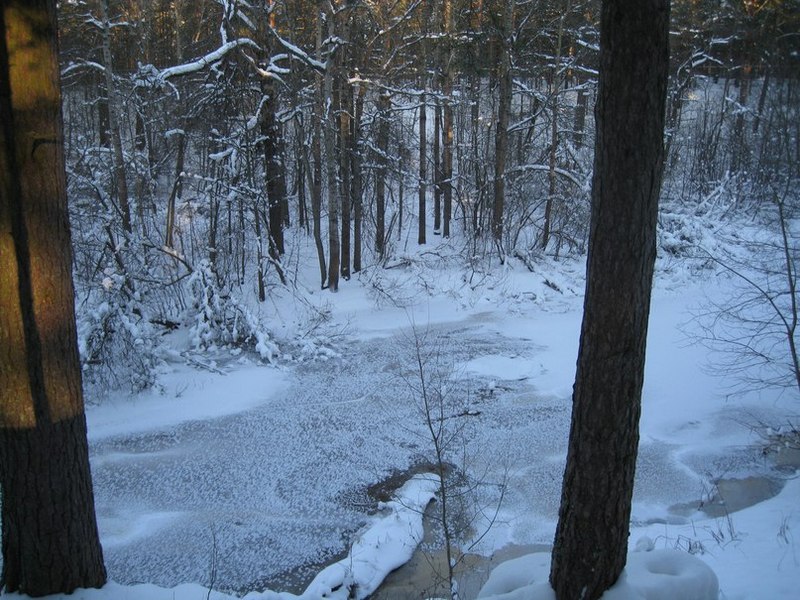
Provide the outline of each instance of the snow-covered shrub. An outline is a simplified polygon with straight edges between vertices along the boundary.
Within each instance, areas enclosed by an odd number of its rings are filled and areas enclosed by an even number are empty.
[[[125,278],[112,272],[107,272],[99,289],[92,290],[86,299],[77,305],[78,342],[87,394],[90,399],[102,390],[119,389],[142,390],[154,384],[157,367],[161,362],[156,341],[156,332],[146,317],[146,310],[143,304],[132,298],[131,294],[123,288]]]
[[[680,210],[672,211],[664,208],[659,214],[657,236],[659,250],[675,257],[684,258],[696,258],[698,254],[698,248],[703,248],[714,245],[715,230],[713,224],[709,222]]]
[[[189,296],[189,304],[184,319],[188,326],[191,344],[197,349],[211,349],[228,346],[253,348],[264,360],[271,362],[279,355],[278,348],[268,332],[262,325],[257,317],[228,290],[219,285],[217,277],[208,261],[203,259],[196,267],[188,282]]]

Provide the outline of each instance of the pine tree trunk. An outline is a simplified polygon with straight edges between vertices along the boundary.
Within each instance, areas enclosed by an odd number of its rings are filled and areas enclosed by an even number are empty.
[[[17,591],[33,596],[72,591],[79,587],[101,587],[106,578],[95,518],[74,314],[74,294],[71,275],[72,260],[67,208],[55,8],[54,0],[3,1],[0,17],[0,249],[0,388],[3,394],[0,406],[0,482],[2,486],[2,534],[3,568],[1,585],[7,593]]]
[[[601,18],[600,74],[596,115],[596,136],[586,294],[573,402],[572,422],[557,531],[553,550],[550,580],[559,600],[596,600],[617,580],[626,563],[631,502],[639,436],[638,432],[651,287],[655,256],[655,236],[658,201],[662,177],[664,117],[668,63],[669,0],[604,0]]]

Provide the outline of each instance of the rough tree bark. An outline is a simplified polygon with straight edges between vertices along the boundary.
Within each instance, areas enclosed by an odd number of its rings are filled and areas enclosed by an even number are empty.
[[[69,229],[67,213],[55,0],[3,0],[0,15],[0,390],[0,480],[2,484],[2,536],[3,566],[1,587],[33,596],[72,591],[79,587],[101,587],[106,578],[95,518],[75,324]]]
[[[550,581],[559,599],[597,599],[617,580],[626,563],[630,512],[636,459],[647,328],[655,253],[656,216],[663,169],[663,139],[668,57],[669,0],[604,0],[602,7],[599,90],[596,108],[596,136],[586,294],[573,402],[572,421],[559,518],[552,556]]]

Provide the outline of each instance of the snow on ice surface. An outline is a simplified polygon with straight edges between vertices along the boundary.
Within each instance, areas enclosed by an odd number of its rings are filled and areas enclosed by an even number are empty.
[[[234,594],[269,588],[302,592],[317,573],[344,556],[377,507],[366,491],[369,485],[431,456],[429,443],[405,382],[415,374],[408,343],[410,322],[429,332],[456,373],[450,384],[472,415],[464,418],[469,469],[493,482],[505,480],[508,489],[497,522],[477,550],[488,555],[508,543],[551,543],[555,526],[569,423],[570,399],[580,325],[581,298],[566,291],[579,286],[565,276],[531,274],[521,268],[504,274],[490,289],[457,291],[458,279],[450,276],[437,279],[430,297],[417,298],[411,308],[376,307],[367,289],[353,280],[332,301],[318,291],[310,297],[348,329],[335,346],[339,357],[277,369],[231,364],[222,376],[207,370],[179,370],[161,379],[163,393],[112,399],[87,410],[99,524],[111,583],[101,592],[86,592],[92,600],[206,597],[213,554],[217,567],[213,587]],[[798,488],[791,481],[777,497],[731,516],[740,537],[715,541],[724,524],[701,513],[675,515],[668,507],[680,502],[698,505],[715,479],[736,469],[764,472],[745,449],[754,441],[747,429],[733,421],[751,410],[769,417],[785,409],[777,400],[726,399],[702,367],[705,350],[689,342],[675,327],[688,319],[687,306],[700,296],[699,288],[663,285],[654,297],[642,418],[642,438],[634,499],[632,541],[647,533],[660,549],[687,548],[688,541],[698,542],[707,552],[699,556],[716,570],[725,598],[790,598],[800,576],[795,540]],[[250,598],[292,598],[289,594],[251,594]],[[377,550],[373,563],[384,561]],[[210,598],[229,598],[215,591]]]
[[[256,365],[233,370],[223,375],[213,371],[182,368],[161,377],[159,390],[146,392],[130,397],[122,396],[105,399],[102,404],[90,407],[87,411],[88,436],[91,441],[109,437],[155,430],[166,430],[189,421],[207,420],[245,411],[264,403],[270,397],[284,393],[287,386],[287,375],[276,369],[265,369]]]
[[[418,474],[409,479],[397,492],[394,498],[381,506],[381,513],[373,518],[358,534],[347,556],[323,569],[300,596],[285,592],[266,591],[249,593],[243,598],[251,600],[363,600],[373,593],[388,574],[409,560],[423,536],[423,515],[426,507],[434,498],[440,482],[438,476],[431,474]],[[211,591],[196,584],[181,584],[172,588],[165,588],[149,584],[124,586],[111,582],[99,590],[92,589],[78,590],[70,595],[55,595],[48,598],[72,598],[77,600],[194,600],[207,597],[216,600],[231,600],[238,597]],[[24,597],[17,594],[6,594],[10,598]]]

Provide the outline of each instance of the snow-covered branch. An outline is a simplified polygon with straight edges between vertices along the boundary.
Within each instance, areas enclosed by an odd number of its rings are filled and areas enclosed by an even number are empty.
[[[227,42],[215,50],[201,57],[190,62],[164,69],[158,72],[158,79],[164,81],[172,77],[199,71],[216,62],[223,58],[227,53],[236,48],[243,47],[247,47],[260,50],[259,45],[250,38],[238,38],[238,39]]]
[[[508,174],[529,171],[542,171],[547,172],[551,169],[548,165],[540,164],[530,164],[526,165],[521,165],[507,171]],[[554,170],[557,174],[569,180],[581,189],[585,187],[585,182],[583,182],[571,172],[562,168],[556,167]]]
[[[275,37],[279,44],[293,56],[317,71],[324,72],[326,68],[326,64],[319,61],[313,58],[300,48],[280,36],[277,32],[273,31]]]

